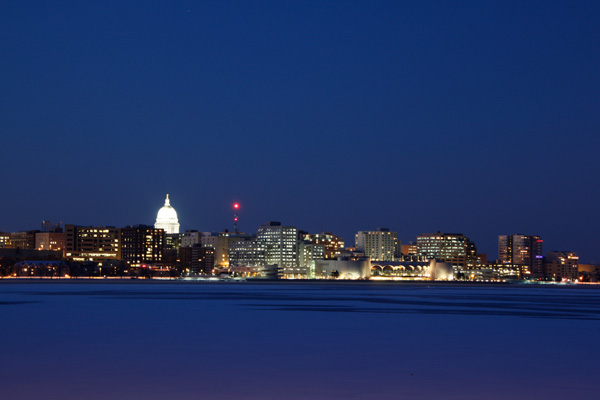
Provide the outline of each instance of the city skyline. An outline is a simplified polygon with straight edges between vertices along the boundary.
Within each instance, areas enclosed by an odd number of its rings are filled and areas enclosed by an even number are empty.
[[[600,359],[593,350],[600,326],[599,168],[597,150],[600,146],[600,0],[325,1],[165,0],[52,1],[0,0],[0,172],[0,307],[2,318],[3,397],[11,399],[313,399],[538,399],[596,399]]]
[[[65,3],[62,7],[25,1],[0,4],[3,64],[0,129],[3,133],[4,196],[0,196],[1,230],[33,229],[44,219],[67,221],[84,225],[153,223],[154,200],[171,192],[178,206],[183,229],[232,230],[230,202],[241,201],[240,229],[252,229],[271,219],[316,232],[332,230],[350,241],[356,231],[387,227],[398,231],[403,242],[421,232],[463,232],[487,254],[494,254],[497,235],[515,233],[539,234],[552,249],[573,249],[591,262],[600,262],[600,250],[595,226],[600,220],[597,207],[600,197],[595,149],[600,145],[600,105],[598,3],[556,1],[519,3],[466,1],[459,4],[380,2],[310,3],[179,2]]]
[[[165,221],[158,223],[160,216],[165,208],[168,208],[168,212],[173,213],[177,220],[177,213],[174,208],[170,204],[169,194],[166,194],[166,199],[163,207],[158,209],[158,216],[155,217],[156,223],[150,223],[147,221],[139,222],[132,222],[124,224],[113,224],[101,223],[82,224],[72,221],[60,222],[77,226],[101,226],[121,228],[138,225],[145,225],[159,227],[165,227]],[[203,227],[189,227],[184,223],[179,232],[179,225],[177,225],[178,233],[182,234],[189,231],[212,232],[234,232],[235,224],[239,219],[239,215],[244,211],[245,207],[237,202],[229,202],[230,218],[229,222],[230,226],[226,226],[220,229],[203,229]],[[495,249],[487,243],[474,240],[480,254],[485,254],[488,260],[494,260],[499,258],[498,238],[504,235],[537,235],[535,232],[525,232],[509,231],[511,232],[498,233],[493,240]],[[370,229],[357,229],[352,233],[345,236],[335,229],[310,230],[311,233],[331,232],[343,238],[347,246],[352,246],[356,235],[362,231],[374,230],[382,228],[389,229],[394,232],[401,233],[393,227],[387,226],[368,227]],[[456,230],[452,230],[442,231],[438,229],[430,232],[423,231],[415,233],[412,235],[403,233],[397,238],[402,244],[417,243],[417,236],[424,234],[433,234],[443,232],[452,232],[465,235],[470,236],[468,232],[460,232]],[[577,252],[583,261],[594,264],[598,263],[576,248],[566,248],[559,244],[555,245],[551,243],[546,242],[545,251],[572,251]],[[277,220],[272,218],[267,218],[253,227],[247,227],[239,231],[252,234],[266,222]],[[307,230],[302,224],[294,221],[282,221],[286,224],[289,224],[303,230]],[[25,229],[8,230],[0,228],[0,232],[16,232],[34,230],[38,229],[29,227]],[[45,224],[51,224],[55,221],[46,220],[42,220],[42,226]],[[487,252],[483,250],[491,247],[493,251]],[[538,235],[543,239],[545,235]],[[165,229],[165,233],[174,233],[168,232]],[[234,217],[238,219],[234,222]],[[177,224],[181,221],[176,221]]]

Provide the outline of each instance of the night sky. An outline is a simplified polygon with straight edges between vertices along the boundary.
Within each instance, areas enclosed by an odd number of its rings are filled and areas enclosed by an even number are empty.
[[[349,2],[280,2],[172,1],[36,2],[3,0],[0,5],[0,115],[2,182],[0,231],[38,229],[42,219],[85,225],[152,224],[168,192],[184,229],[211,231],[232,228],[232,202],[241,202],[240,229],[250,233],[267,220],[277,220],[312,232],[333,231],[352,245],[354,232],[384,227],[398,231],[403,243],[414,239],[419,233],[439,231],[466,233],[491,259],[497,256],[497,235],[513,233],[539,234],[544,240],[544,250],[576,250],[584,261],[600,262],[598,158],[600,117],[600,1]]]

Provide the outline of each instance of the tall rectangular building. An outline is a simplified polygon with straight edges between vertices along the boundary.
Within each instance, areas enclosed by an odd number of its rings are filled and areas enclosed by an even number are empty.
[[[272,221],[259,227],[257,233],[257,241],[261,243],[266,249],[266,255],[265,260],[266,264],[276,264],[283,269],[283,273],[289,275],[295,275],[298,264],[298,229],[293,226],[282,226],[280,222]]]
[[[498,259],[499,263],[519,266],[521,270],[520,279],[535,279],[543,277],[543,265],[542,246],[543,240],[538,236],[534,235],[513,234],[509,235],[500,235],[498,242]]]
[[[142,225],[134,225],[121,229],[121,256],[123,262],[132,267],[139,267],[145,264],[152,264],[162,262],[165,239],[165,233],[163,229],[158,229],[152,226]]]
[[[397,232],[390,232],[390,230],[386,228],[379,228],[375,231],[359,231],[355,237],[355,241],[356,249],[362,252],[373,261],[394,261],[395,257],[400,256],[400,245]]]
[[[66,241],[65,246],[65,257],[74,261],[89,261],[102,263],[108,261],[116,261],[121,260],[121,230],[114,227],[87,227],[71,225],[65,225],[65,232]]]

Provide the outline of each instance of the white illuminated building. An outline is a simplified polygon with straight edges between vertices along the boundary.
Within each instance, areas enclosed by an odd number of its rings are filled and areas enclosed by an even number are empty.
[[[177,214],[175,210],[170,204],[169,195],[166,195],[165,203],[158,212],[156,222],[154,227],[158,229],[162,229],[168,234],[178,234],[180,226],[178,219]]]

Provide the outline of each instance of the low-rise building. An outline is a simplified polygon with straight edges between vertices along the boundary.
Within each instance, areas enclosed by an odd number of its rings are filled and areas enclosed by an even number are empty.
[[[549,251],[543,261],[543,277],[545,280],[560,281],[568,281],[572,282],[578,280],[578,270],[579,258],[575,252],[567,251]]]
[[[35,234],[35,248],[38,250],[52,250],[63,251],[65,250],[66,240],[65,233],[61,232],[40,232]]]

